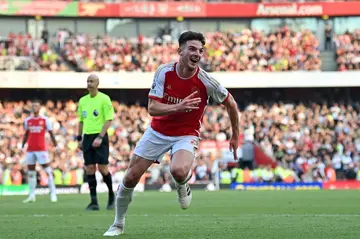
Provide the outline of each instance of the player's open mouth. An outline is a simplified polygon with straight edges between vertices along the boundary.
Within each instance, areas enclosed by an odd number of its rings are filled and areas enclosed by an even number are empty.
[[[194,58],[190,59],[190,61],[194,63],[198,63],[200,61],[197,59],[192,59]]]

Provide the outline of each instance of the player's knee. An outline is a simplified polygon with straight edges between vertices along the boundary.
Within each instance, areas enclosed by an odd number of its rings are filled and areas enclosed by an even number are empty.
[[[95,165],[87,165],[86,168],[86,172],[88,175],[92,175],[95,174],[96,170],[96,169]]]
[[[189,172],[189,170],[187,170],[184,166],[180,165],[172,165],[170,169],[170,171],[172,175],[176,181],[181,181],[185,180]]]
[[[45,172],[48,173],[46,174],[50,176],[52,173],[52,168],[49,166],[45,166],[47,167],[43,167]]]
[[[123,182],[124,186],[128,188],[132,188],[136,186],[136,185],[139,181],[141,177],[141,175],[137,170],[132,168],[133,169],[128,169],[128,170],[123,180]]]

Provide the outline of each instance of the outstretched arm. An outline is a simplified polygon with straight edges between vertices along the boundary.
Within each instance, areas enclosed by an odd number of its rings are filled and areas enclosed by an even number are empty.
[[[239,125],[239,120],[238,109],[237,104],[232,95],[229,92],[229,95],[227,99],[223,102],[223,104],[226,108],[229,116],[230,118],[232,130],[232,137],[230,141],[230,150],[233,151],[234,156],[234,160],[238,160],[237,151],[238,147],[240,130]]]

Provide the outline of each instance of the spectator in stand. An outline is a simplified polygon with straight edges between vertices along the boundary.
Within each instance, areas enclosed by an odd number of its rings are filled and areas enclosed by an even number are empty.
[[[156,37],[148,37],[140,36],[128,39],[97,36],[93,38],[85,34],[73,34],[68,30],[60,28],[56,35],[56,43],[53,47],[49,42],[49,33],[45,29],[42,34],[42,39],[34,39],[29,35],[10,33],[7,39],[3,40],[0,46],[0,56],[23,56],[31,58],[45,71],[63,71],[68,70],[62,58],[77,70],[88,71],[104,71],[108,72],[119,71],[133,71],[152,72],[161,64],[171,61],[176,61],[178,57],[177,50],[178,46],[169,33],[172,29],[163,29],[162,34]],[[201,65],[206,71],[296,71],[300,70],[311,71],[318,71],[321,67],[319,48],[319,42],[309,30],[294,32],[285,27],[266,35],[264,32],[246,29],[240,32],[223,32],[207,33],[207,45]],[[61,57],[55,53],[55,45],[61,49]],[[34,70],[32,66],[26,70]],[[357,66],[350,66],[351,70]]]
[[[353,178],[359,172],[360,132],[360,104],[314,104],[275,103],[273,104],[248,104],[241,113],[241,119],[240,126],[243,132],[251,132],[259,146],[269,155],[279,162],[278,167],[272,172],[274,180],[290,182],[295,180],[308,181],[333,181],[337,179]],[[59,154],[55,154],[54,148],[50,148],[50,153],[54,170],[54,179],[57,183],[79,184],[83,182],[83,167],[82,152],[77,149],[77,143],[75,139],[77,118],[76,111],[77,106],[72,100],[65,102],[58,102],[48,101],[40,111],[52,120],[60,149]],[[116,115],[112,126],[109,130],[110,150],[109,165],[114,181],[120,182],[129,161],[129,157],[136,143],[150,122],[150,118],[145,107],[134,105],[127,106],[118,102],[113,102]],[[25,182],[23,168],[24,154],[21,150],[21,140],[23,135],[22,122],[30,112],[30,102],[23,102],[1,102],[0,107],[0,169],[1,179],[4,184],[19,183],[19,171],[22,176],[21,182]],[[226,140],[230,138],[229,125],[226,119],[226,111],[223,107],[211,106],[206,109],[203,117],[204,122],[201,131],[201,138],[220,141]],[[198,154],[199,158],[194,166],[194,180],[206,180],[211,178],[214,160],[222,157],[218,152],[211,156],[200,149]],[[147,181],[151,183],[169,183],[170,178],[167,163],[163,165],[156,165],[150,168]],[[246,181],[272,180],[268,166],[265,165],[251,171],[251,178]],[[46,174],[39,172],[39,182],[46,182]]]
[[[44,43],[47,44],[48,44],[49,38],[49,33],[47,29],[44,29],[42,32],[41,37]]]
[[[206,34],[207,41],[206,50],[201,65],[207,71],[294,71],[298,70],[315,71],[320,71],[321,65],[319,48],[319,42],[311,32],[307,30],[300,32],[293,32],[285,26],[277,31],[267,35],[263,32],[253,31],[246,29],[241,32],[218,32]],[[83,34],[78,35],[66,38],[62,53],[67,61],[85,71],[105,71],[109,72],[122,70],[129,71],[141,71],[145,72],[154,71],[159,65],[169,61],[177,61],[177,44],[167,37],[159,38],[144,38],[142,35],[137,38],[126,39],[122,38],[112,38],[108,36],[92,38]],[[64,42],[63,38],[59,40],[60,47]]]
[[[332,28],[330,24],[327,24],[325,31],[325,50],[331,50],[332,48]]]
[[[354,159],[358,159],[358,151],[355,146],[360,131],[358,129],[359,109],[359,105],[341,105],[335,104],[331,107],[315,104],[307,106],[301,104],[297,105],[293,104],[275,104],[273,105],[250,105],[242,114],[241,121],[241,125],[246,128],[253,128],[256,141],[261,145],[265,145],[267,141],[271,142],[273,154],[275,158],[283,163],[287,168],[291,168],[297,172],[300,177],[308,177],[307,173],[312,173],[312,180],[328,180],[324,171],[326,165],[330,165],[335,169],[337,178],[345,178],[345,172],[350,164],[354,163]]]
[[[336,48],[337,59],[338,69],[339,71],[358,70],[360,70],[360,30],[358,29],[357,29],[352,32],[348,32],[348,31],[343,34],[335,36],[334,40]]]
[[[113,3],[130,2],[139,1],[137,0],[76,0],[74,1],[85,2],[98,2]],[[182,1],[200,2],[204,2],[207,0],[141,0],[141,2],[151,1],[158,2],[162,2],[175,1],[173,2]],[[65,1],[72,1],[70,0],[62,0]],[[226,1],[228,0],[223,0]]]
[[[42,71],[63,71],[67,70],[67,69],[61,58],[53,51],[50,45],[46,42],[48,39],[48,35],[44,29],[42,36],[42,39],[33,39],[30,34],[18,33],[20,34],[9,33],[7,38],[2,37],[2,40],[0,40],[0,56],[9,57],[28,57],[33,60],[40,66]],[[35,70],[33,66],[29,65],[24,70],[32,71]]]

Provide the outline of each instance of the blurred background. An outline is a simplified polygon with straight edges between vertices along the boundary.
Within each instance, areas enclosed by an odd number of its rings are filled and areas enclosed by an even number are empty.
[[[81,187],[86,191],[82,154],[75,139],[77,130],[77,102],[86,92],[86,78],[90,72],[99,72],[101,90],[111,96],[117,116],[108,132],[111,140],[109,167],[116,185],[121,181],[134,148],[151,120],[146,108],[148,90],[151,86],[152,74],[160,64],[178,60],[177,39],[182,32],[189,30],[202,32],[207,40],[201,67],[209,72],[227,87],[237,101],[240,111],[241,141],[239,151],[239,162],[234,161],[228,147],[231,130],[226,111],[223,106],[211,105],[205,111],[201,132],[202,139],[193,168],[192,183],[203,188],[228,188],[232,185],[254,185],[284,183],[291,185],[316,185],[342,187],[350,182],[353,187],[360,187],[360,106],[359,102],[360,92],[360,44],[360,1],[319,1],[273,0],[257,1],[217,0],[171,1],[93,0],[83,1],[61,0],[0,0],[0,182],[3,188],[26,184],[25,150],[20,148],[24,133],[23,122],[31,113],[31,99],[40,98],[44,104],[40,112],[51,119],[61,152],[56,152],[48,139],[55,181],[58,187]],[[161,164],[154,164],[140,182],[145,188],[167,190],[171,180],[168,167],[170,158],[166,155]],[[38,187],[47,186],[46,173],[38,167]],[[100,174],[98,178],[100,185],[102,178]]]

